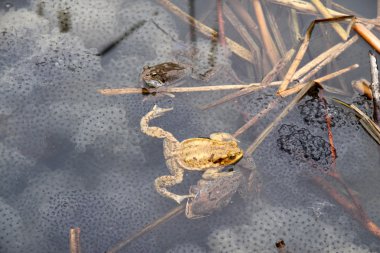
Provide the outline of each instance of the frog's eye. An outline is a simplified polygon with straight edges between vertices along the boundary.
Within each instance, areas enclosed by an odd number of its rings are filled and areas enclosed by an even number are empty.
[[[235,159],[236,157],[236,155],[230,155],[229,158],[231,160]]]

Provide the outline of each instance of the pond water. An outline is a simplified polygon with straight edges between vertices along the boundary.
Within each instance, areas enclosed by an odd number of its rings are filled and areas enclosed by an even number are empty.
[[[144,96],[140,94],[107,96],[99,94],[96,90],[105,88],[140,87],[139,76],[144,66],[179,61],[191,66],[193,77],[212,73],[208,81],[185,77],[181,87],[259,82],[272,67],[264,48],[259,42],[260,55],[250,63],[199,33],[155,1],[119,0],[63,0],[47,1],[32,0],[28,1],[0,1],[0,252],[69,252],[69,232],[71,227],[79,227],[82,253],[104,252],[121,240],[130,236],[177,206],[175,202],[158,194],[153,183],[157,177],[169,174],[163,153],[162,140],[141,133],[139,120],[156,105],[174,109],[149,123],[172,133],[179,141],[196,137],[206,137],[215,132],[233,133],[274,101],[277,87],[269,87],[207,110],[199,108],[226,95],[232,91],[181,93],[170,96]],[[351,82],[363,78],[370,80],[368,53],[370,47],[361,38],[332,63],[317,73],[319,77],[357,63],[360,67],[323,84],[343,91],[338,94],[323,92],[324,99],[309,95],[305,96],[273,130],[252,155],[257,170],[252,192],[234,196],[228,205],[208,216],[198,219],[189,219],[182,213],[118,251],[121,252],[380,252],[380,245],[375,226],[369,227],[369,222],[380,225],[379,146],[362,127],[353,113],[330,99],[335,97],[357,105],[371,115],[371,103],[352,89]],[[265,2],[264,13],[271,13],[278,23],[285,50],[300,48],[290,21],[291,12],[288,7]],[[341,40],[329,24],[324,24],[315,28],[303,65]],[[176,5],[214,29],[218,29],[216,1],[173,1]],[[240,147],[245,150],[291,101],[292,97],[278,99],[274,109],[262,116],[254,126],[238,137]],[[363,1],[360,6],[342,0],[338,3],[367,18],[376,17],[376,1]],[[174,193],[185,194],[201,177],[201,173],[187,170],[182,183],[170,188]],[[225,17],[225,34],[248,49],[246,43]],[[331,126],[337,158],[333,159],[329,141],[325,115],[327,109],[332,121]],[[301,36],[316,15],[297,13]],[[254,17],[250,1],[242,1],[243,7]],[[276,242],[285,242],[285,249],[276,249]],[[224,3],[235,12],[233,5]],[[341,197],[334,199],[334,192]]]

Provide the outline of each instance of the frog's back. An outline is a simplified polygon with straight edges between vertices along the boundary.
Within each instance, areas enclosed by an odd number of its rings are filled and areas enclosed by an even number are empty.
[[[185,167],[189,170],[204,170],[210,168],[216,168],[222,166],[222,162],[227,155],[226,150],[228,150],[228,143],[219,141],[212,140],[208,138],[193,138],[182,141],[180,144],[179,160],[182,164]]]

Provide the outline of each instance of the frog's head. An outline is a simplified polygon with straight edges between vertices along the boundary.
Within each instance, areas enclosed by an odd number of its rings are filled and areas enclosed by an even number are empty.
[[[236,164],[243,156],[243,150],[239,147],[237,142],[235,141],[229,141],[227,146],[228,146],[226,157],[225,157],[223,162],[221,163],[226,166]]]
[[[146,66],[145,67],[144,65],[143,70],[140,76],[140,80],[144,82],[148,87],[152,88],[156,88],[160,87],[164,85],[161,79],[163,79],[162,78],[158,72],[152,67]]]
[[[239,148],[237,141],[232,140],[232,141],[223,142],[220,148],[221,149],[218,149],[214,150],[212,159],[214,164],[216,164],[224,166],[232,165],[238,162],[243,156],[243,150]]]

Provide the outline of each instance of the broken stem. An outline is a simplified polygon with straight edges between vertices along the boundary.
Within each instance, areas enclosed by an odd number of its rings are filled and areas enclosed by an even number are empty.
[[[70,228],[69,238],[70,252],[71,253],[81,253],[80,240],[80,228],[78,227],[74,227],[76,228]]]

